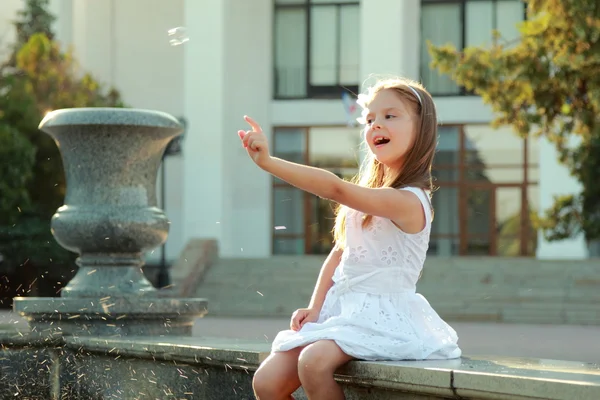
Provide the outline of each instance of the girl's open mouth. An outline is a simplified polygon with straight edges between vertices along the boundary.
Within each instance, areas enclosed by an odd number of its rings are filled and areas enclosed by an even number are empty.
[[[390,139],[386,137],[382,136],[377,136],[373,138],[373,143],[375,147],[380,147],[388,143],[389,143]]]

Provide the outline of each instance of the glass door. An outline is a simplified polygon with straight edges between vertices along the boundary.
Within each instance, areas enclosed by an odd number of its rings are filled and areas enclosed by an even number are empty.
[[[306,218],[305,193],[298,189],[274,177],[273,182],[273,214],[272,218],[273,224],[272,254],[304,254],[306,245]],[[275,130],[273,145],[273,152],[274,156],[294,162],[306,164],[306,128],[281,128]]]
[[[493,255],[495,252],[495,191],[493,187],[486,186],[464,185],[461,192],[459,216],[461,220],[461,238],[460,255]]]
[[[460,255],[484,255],[512,257],[517,256],[529,256],[535,253],[536,239],[535,234],[532,228],[531,216],[526,206],[526,187],[522,185],[465,185],[461,201],[461,205],[459,213],[461,217],[461,238]]]

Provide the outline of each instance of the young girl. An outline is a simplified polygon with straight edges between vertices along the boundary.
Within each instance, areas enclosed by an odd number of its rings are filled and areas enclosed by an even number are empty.
[[[339,204],[334,232],[335,246],[323,265],[308,307],[295,311],[291,319],[290,330],[279,332],[272,345],[272,353],[261,365],[254,376],[253,387],[259,400],[293,399],[292,394],[301,384],[309,399],[344,399],[344,394],[333,378],[336,369],[350,360],[414,360],[459,358],[461,354],[455,331],[440,318],[423,296],[416,294],[415,287],[425,260],[433,214],[429,194],[432,188],[431,169],[437,138],[437,120],[435,106],[429,93],[418,83],[402,79],[379,81],[358,99],[363,108],[364,140],[370,150],[357,184],[345,181],[328,171],[285,161],[270,156],[266,137],[258,124],[249,117],[244,117],[253,130],[238,133],[249,155],[259,167],[296,187]]]

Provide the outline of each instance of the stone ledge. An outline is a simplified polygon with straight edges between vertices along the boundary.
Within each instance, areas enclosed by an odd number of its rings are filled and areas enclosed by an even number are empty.
[[[380,399],[404,398],[409,392],[413,398],[528,399],[600,399],[600,365],[594,364],[538,359],[497,357],[466,357],[457,360],[389,362],[352,362],[338,371],[337,378],[347,390],[359,388],[372,390]],[[160,338],[153,337],[113,338],[65,337],[65,344],[75,350],[103,354],[111,357],[138,358],[175,361],[195,365],[210,365],[250,372],[255,371],[261,361],[268,355],[269,343],[256,341],[207,338],[170,337]],[[362,398],[350,395],[349,398]]]

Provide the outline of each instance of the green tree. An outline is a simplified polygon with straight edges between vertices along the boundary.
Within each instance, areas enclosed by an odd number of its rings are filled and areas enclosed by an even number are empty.
[[[54,40],[54,33],[52,29],[52,25],[56,18],[52,14],[48,12],[49,0],[26,0],[26,5],[24,9],[19,11],[18,14],[19,19],[15,23],[17,38],[16,44],[18,48],[29,41],[30,37],[35,34],[42,33],[46,35],[50,40]]]
[[[24,8],[17,12],[18,19],[14,23],[16,34],[16,40],[13,46],[13,50],[10,58],[4,66],[9,66],[14,67],[16,63],[16,54],[23,45],[28,42],[30,37],[37,33],[44,33],[50,40],[54,40],[54,34],[52,30],[52,25],[56,18],[48,10],[49,0],[26,0]]]
[[[473,47],[458,49],[450,45],[437,46],[427,43],[433,59],[432,67],[449,76],[458,84],[480,96],[498,116],[493,122],[493,126],[512,125],[521,136],[545,136],[557,149],[560,161],[583,186],[579,194],[556,197],[554,204],[540,221],[540,227],[548,240],[561,240],[583,231],[588,241],[600,239],[600,138],[600,3],[596,0],[528,0],[527,5],[527,20],[519,24],[520,37],[510,42],[495,32],[493,45],[486,47]]]
[[[22,209],[29,207],[30,201],[27,189],[27,185],[32,178],[35,159],[35,149],[29,140],[9,125],[4,124],[0,124],[0,194],[0,225],[12,225],[17,221]]]

